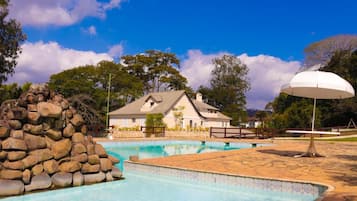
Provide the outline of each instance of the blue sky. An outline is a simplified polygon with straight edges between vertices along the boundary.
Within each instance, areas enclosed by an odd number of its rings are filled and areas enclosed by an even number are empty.
[[[247,95],[249,108],[262,108],[278,94],[281,84],[289,80],[302,64],[303,58],[303,50],[307,45],[325,38],[340,34],[357,34],[357,28],[355,24],[357,20],[357,1],[350,0],[330,1],[311,1],[303,0],[299,1],[257,0],[244,1],[236,0],[207,1],[201,0],[192,1],[186,0],[175,1],[153,0],[148,1],[138,0],[59,0],[55,1],[39,0],[11,0],[10,15],[19,20],[23,25],[24,30],[28,36],[28,40],[23,46],[23,55],[20,56],[18,69],[9,82],[44,82],[48,80],[49,75],[78,65],[93,64],[103,59],[112,59],[122,55],[139,53],[149,49],[155,49],[176,53],[181,60],[181,71],[188,79],[191,86],[208,85],[209,73],[212,69],[211,60],[215,57],[228,53],[238,56],[250,69],[249,77],[251,81],[252,89]]]

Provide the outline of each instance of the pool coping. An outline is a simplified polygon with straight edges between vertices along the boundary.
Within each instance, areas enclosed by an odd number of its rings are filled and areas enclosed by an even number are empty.
[[[303,184],[316,186],[319,187],[324,187],[327,189],[314,201],[322,201],[327,194],[328,193],[332,192],[335,188],[332,186],[328,184],[312,181],[297,180],[291,179],[285,179],[275,178],[256,176],[237,174],[224,173],[220,172],[212,171],[206,171],[194,169],[186,168],[181,168],[173,166],[163,165],[157,165],[153,164],[143,163],[139,161],[134,161],[126,160],[125,159],[124,164],[125,167],[125,164],[138,165],[157,168],[163,168],[176,170],[183,171],[200,173],[209,174],[214,174],[223,176],[238,177],[242,178],[255,179],[267,181],[268,180],[270,181],[285,182]],[[125,177],[125,173],[124,171],[124,175]]]

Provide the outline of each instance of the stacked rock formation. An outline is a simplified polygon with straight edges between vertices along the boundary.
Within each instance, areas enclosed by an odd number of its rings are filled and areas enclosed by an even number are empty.
[[[86,136],[87,128],[83,119],[62,95],[50,92],[46,85],[32,85],[29,91],[21,95],[19,99],[9,106],[3,106],[2,110],[3,114],[0,123],[0,196],[17,195],[30,191],[63,187],[76,186],[114,180],[122,177],[120,170],[113,165],[120,161],[113,157],[108,155],[102,145],[95,143],[90,136]]]

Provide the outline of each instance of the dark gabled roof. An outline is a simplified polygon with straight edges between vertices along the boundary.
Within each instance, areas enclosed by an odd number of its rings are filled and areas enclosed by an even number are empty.
[[[160,113],[164,114],[174,107],[175,104],[179,101],[181,97],[185,95],[184,89],[179,91],[175,91],[161,92],[150,93],[127,105],[123,107],[109,113],[110,116],[121,116],[125,117],[132,116],[144,116],[149,113],[150,114]],[[231,118],[219,112],[220,111],[216,108],[203,102],[192,99],[189,99],[193,106],[196,111],[202,118],[215,120],[216,119],[221,119],[230,120]],[[158,105],[149,111],[141,111],[142,107],[145,103],[150,98],[154,100]],[[210,117],[202,115],[202,112],[207,112],[211,110],[217,111],[217,117]]]

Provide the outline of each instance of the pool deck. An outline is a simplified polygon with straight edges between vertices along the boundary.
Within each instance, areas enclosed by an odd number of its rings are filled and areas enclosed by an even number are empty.
[[[274,146],[260,147],[252,149],[245,149],[211,153],[196,154],[172,156],[163,158],[147,159],[139,160],[140,163],[170,167],[182,168],[202,171],[224,173],[237,175],[268,178],[310,182],[326,184],[335,187],[333,191],[328,192],[323,201],[357,201],[357,142],[330,142],[316,141],[315,144],[318,152],[327,157],[315,158],[308,158],[304,157],[298,158],[292,157],[303,152],[308,148],[308,141],[292,140],[239,140],[226,139],[213,141],[221,141],[260,143],[273,143]],[[99,141],[108,141],[101,139],[96,139]],[[124,139],[128,141],[134,139]],[[153,140],[151,137],[147,139]],[[214,139],[206,139],[210,141]]]

